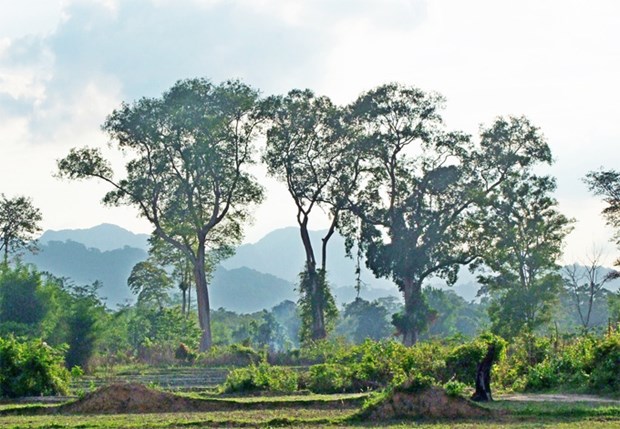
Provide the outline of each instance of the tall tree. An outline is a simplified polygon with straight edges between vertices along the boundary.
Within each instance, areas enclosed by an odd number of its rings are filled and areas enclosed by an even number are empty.
[[[209,252],[237,244],[242,237],[242,226],[249,216],[252,205],[262,200],[263,189],[245,168],[253,163],[254,143],[263,121],[257,91],[238,81],[228,81],[216,86],[205,79],[193,79],[178,82],[160,98],[143,98],[131,104],[124,104],[109,116],[103,126],[120,151],[133,155],[125,166],[126,176],[119,180],[115,179],[111,165],[97,148],[74,149],[63,159],[58,162],[59,176],[74,179],[99,178],[114,188],[104,196],[104,202],[111,205],[128,205],[136,207],[141,215],[153,225],[155,235],[180,251],[191,261],[196,285],[199,319],[202,332],[200,350],[211,348],[210,310],[206,266]]]
[[[618,246],[620,246],[620,172],[613,170],[601,170],[599,171],[592,171],[587,174],[584,180],[594,194],[602,196],[607,206],[602,212],[609,225],[616,230],[614,238]],[[615,264],[620,266],[620,259],[618,259]]]
[[[292,90],[286,97],[272,97],[270,114],[271,126],[267,133],[267,147],[264,158],[270,174],[286,184],[297,210],[296,217],[306,257],[304,270],[300,276],[301,306],[303,314],[302,340],[326,338],[328,320],[337,314],[335,304],[326,280],[327,244],[334,232],[345,201],[343,196],[355,181],[355,163],[348,145],[351,141],[348,136],[342,113],[327,97],[318,97],[309,90]],[[322,240],[320,266],[317,260],[308,230],[311,212],[321,206],[330,212],[331,224]]]
[[[539,161],[549,162],[551,158],[549,149],[537,130],[524,118],[499,118],[490,129],[483,130],[480,144],[475,146],[465,134],[444,131],[439,113],[443,100],[440,96],[396,84],[388,84],[365,93],[351,106],[351,115],[361,137],[364,173],[358,190],[348,194],[351,213],[355,216],[346,223],[353,226],[358,219],[360,227],[345,229],[347,235],[356,237],[367,258],[367,264],[377,276],[392,278],[404,295],[405,308],[403,313],[394,317],[394,322],[406,345],[413,345],[433,315],[422,293],[422,282],[431,276],[440,276],[452,285],[456,280],[459,267],[475,260],[479,255],[466,221],[477,210],[481,210],[486,196],[512,175],[517,175]]]
[[[481,215],[485,222],[477,224],[478,230],[483,230],[482,239],[489,243],[485,248],[484,263],[493,272],[480,275],[479,280],[483,286],[482,292],[490,295],[489,313],[493,331],[507,338],[512,337],[524,330],[532,331],[550,320],[552,309],[562,286],[562,279],[556,261],[560,256],[564,238],[571,231],[570,220],[557,211],[557,201],[550,195],[555,189],[555,180],[546,176],[525,175],[505,182],[489,199],[490,204],[487,212]]]
[[[3,254],[3,262],[8,264],[9,254],[16,253],[23,249],[30,250],[36,250],[36,242],[33,237],[41,231],[40,223],[43,218],[39,209],[33,206],[31,199],[22,196],[11,198],[7,198],[4,194],[0,194],[0,250]]]

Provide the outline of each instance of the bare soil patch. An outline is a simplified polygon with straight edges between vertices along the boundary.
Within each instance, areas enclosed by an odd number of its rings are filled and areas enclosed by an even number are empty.
[[[151,389],[139,384],[129,383],[131,384],[113,384],[99,389],[86,395],[77,401],[58,407],[56,411],[65,414],[110,414],[133,413],[178,412],[185,411],[218,411],[224,409],[226,404],[219,404],[215,401],[207,401],[184,397]]]
[[[254,402],[237,401],[233,399],[200,399],[181,396],[148,388],[143,385],[134,383],[116,384],[103,387],[91,393],[76,401],[55,408],[52,412],[66,414],[110,414],[143,413],[198,412],[273,409],[285,408],[332,409],[358,408],[364,398],[354,398],[350,400],[311,400],[280,401],[258,400]]]
[[[442,388],[432,386],[418,392],[394,391],[386,399],[362,412],[361,417],[375,421],[404,418],[437,418],[441,419],[468,418],[476,418],[489,416],[493,413],[464,398],[448,396]]]

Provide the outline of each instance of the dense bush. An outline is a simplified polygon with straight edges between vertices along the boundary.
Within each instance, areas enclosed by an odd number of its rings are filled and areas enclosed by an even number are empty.
[[[338,393],[353,391],[353,384],[351,376],[351,372],[348,367],[340,364],[318,364],[310,367],[307,376],[306,383],[306,387],[313,392],[318,393]]]
[[[69,372],[64,368],[62,356],[65,350],[52,348],[40,340],[33,340],[25,342],[18,341],[14,337],[10,336],[5,338],[0,338],[0,396],[7,397],[16,397],[61,394],[66,393],[70,376]]]
[[[599,390],[618,393],[620,390],[620,333],[618,331],[609,335],[597,344],[593,350],[592,369],[589,380],[590,382],[590,387]]]
[[[446,357],[445,361],[446,365],[446,377],[453,380],[473,386],[475,383],[475,379],[478,365],[486,355],[491,345],[494,345],[494,363],[497,364],[503,359],[505,354],[506,342],[500,337],[491,334],[485,333],[473,340],[464,344],[457,346],[450,351]]]
[[[363,343],[355,346],[334,347],[331,353],[326,353],[322,357],[327,363],[311,366],[307,376],[307,387],[314,392],[320,393],[350,391],[363,391],[386,387],[391,384],[397,385],[415,376],[424,375],[434,380],[443,380],[445,371],[445,363],[444,359],[447,348],[438,342],[430,342],[420,343],[413,347],[406,347],[397,341],[377,341],[367,340]],[[324,346],[320,349],[324,352],[326,348]]]
[[[254,392],[259,391],[282,392],[292,392],[298,389],[298,376],[296,372],[288,368],[282,367],[272,366],[265,362],[259,364],[232,370],[228,375],[223,387],[224,393]]]
[[[199,365],[220,366],[245,366],[257,364],[265,357],[259,352],[250,347],[239,344],[233,344],[229,346],[214,346],[208,351],[199,355],[196,361]]]

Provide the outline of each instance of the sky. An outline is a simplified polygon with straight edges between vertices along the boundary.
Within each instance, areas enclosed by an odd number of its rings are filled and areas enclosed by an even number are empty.
[[[74,146],[108,147],[99,126],[121,102],[158,96],[180,79],[204,76],[216,82],[235,77],[261,90],[264,95],[283,94],[294,88],[309,88],[344,105],[378,84],[394,81],[441,93],[447,100],[443,116],[447,127],[476,135],[481,125],[490,124],[498,115],[525,115],[542,130],[554,154],[555,164],[545,172],[557,177],[559,209],[577,222],[565,245],[564,262],[584,262],[599,248],[608,264],[620,253],[609,241],[612,233],[600,215],[604,203],[589,193],[582,179],[589,170],[620,167],[620,2],[613,0],[503,0],[19,0],[0,0],[0,192],[9,197],[26,194],[43,213],[43,229],[85,228],[110,222],[136,232],[150,232],[150,227],[133,209],[103,207],[100,200],[109,188],[94,182],[68,182],[53,177],[57,162]],[[264,204],[255,210],[254,223],[247,228],[246,242],[255,242],[274,228],[295,225],[295,209],[282,185],[256,171],[269,194]],[[311,220],[314,229],[325,227],[324,215]],[[121,175],[123,160],[115,157],[115,165]]]

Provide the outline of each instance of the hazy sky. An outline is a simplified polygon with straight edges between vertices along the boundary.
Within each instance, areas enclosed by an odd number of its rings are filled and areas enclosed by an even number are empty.
[[[75,146],[104,145],[107,140],[98,127],[121,101],[159,95],[179,79],[200,76],[217,81],[237,77],[271,95],[306,86],[343,104],[351,101],[360,93],[382,83],[396,81],[439,92],[448,99],[444,117],[449,128],[476,134],[481,124],[489,124],[497,115],[526,115],[544,131],[557,161],[550,172],[557,177],[561,211],[578,220],[566,246],[565,261],[583,260],[593,246],[605,247],[609,261],[618,253],[608,242],[611,232],[600,217],[601,201],[589,194],[581,179],[591,169],[620,167],[620,1],[375,0],[94,0],[90,1],[0,0],[0,191],[9,196],[28,195],[43,212],[45,229],[82,228],[109,221],[140,233],[151,229],[132,209],[103,208],[99,201],[108,188],[93,182],[75,183],[54,179],[55,162]],[[294,210],[282,186],[263,178],[270,196],[256,212],[255,224],[248,228],[247,241],[255,241],[271,229],[294,224]],[[312,227],[323,227],[319,220]]]

